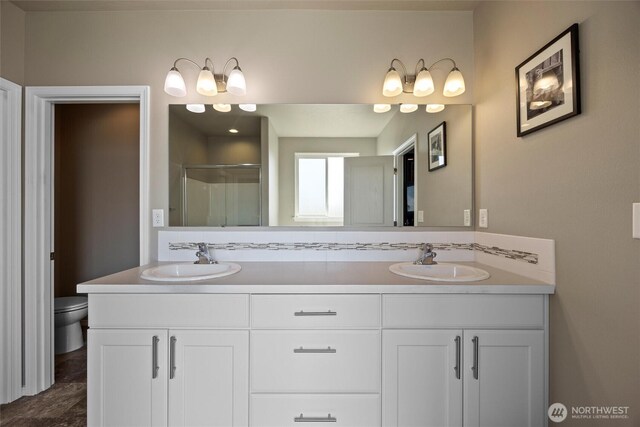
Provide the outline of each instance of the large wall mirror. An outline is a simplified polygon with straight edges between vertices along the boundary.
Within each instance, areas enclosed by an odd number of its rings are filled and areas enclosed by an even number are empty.
[[[256,106],[255,111],[245,111],[234,105],[221,107],[169,105],[169,226],[364,226],[443,226],[454,227],[465,226],[465,211],[472,212],[472,109],[470,105],[449,105],[439,113],[426,113],[424,105],[409,113],[400,112],[398,105],[383,113],[375,113],[372,105],[358,104],[353,105],[272,104]]]

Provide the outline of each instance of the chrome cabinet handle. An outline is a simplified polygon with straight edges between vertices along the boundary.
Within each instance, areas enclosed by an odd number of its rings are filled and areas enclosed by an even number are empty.
[[[159,368],[158,363],[158,344],[159,340],[158,336],[153,336],[152,341],[152,377],[153,379],[157,378]]]
[[[337,312],[329,310],[325,311],[309,311],[305,312],[304,310],[301,310],[297,312],[294,312],[294,316],[336,316]]]
[[[321,354],[336,353],[337,351],[338,350],[331,348],[330,346],[326,348],[310,348],[306,349],[302,347],[292,349],[294,353],[323,353]]]
[[[461,377],[460,373],[461,351],[461,337],[457,335],[455,339],[456,349],[455,364],[454,369],[456,377],[456,379],[460,379]]]
[[[177,340],[175,336],[170,337],[170,379],[173,379],[175,376],[176,367],[175,362],[175,348],[176,342]]]
[[[337,417],[332,417],[330,413],[325,417],[306,417],[301,413],[299,417],[294,417],[294,422],[298,423],[301,422],[308,422],[312,423],[329,422],[333,423],[337,422]]]
[[[479,368],[478,364],[479,360],[479,338],[475,335],[472,340],[473,344],[473,367],[472,365],[471,369],[473,372],[473,376],[476,381],[479,377]]]

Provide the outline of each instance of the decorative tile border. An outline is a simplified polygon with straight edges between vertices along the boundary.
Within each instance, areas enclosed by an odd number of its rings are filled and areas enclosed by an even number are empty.
[[[304,242],[282,243],[275,242],[265,243],[206,243],[211,250],[260,250],[283,251],[341,251],[345,250],[366,251],[403,251],[419,249],[423,244],[419,243],[390,243],[386,242],[370,243],[358,243]],[[433,243],[434,250],[442,251],[461,250],[478,251],[487,254],[532,264],[538,264],[538,254],[515,250],[505,249],[494,246],[488,246],[475,243]],[[169,251],[185,250],[197,251],[197,242],[169,242]]]

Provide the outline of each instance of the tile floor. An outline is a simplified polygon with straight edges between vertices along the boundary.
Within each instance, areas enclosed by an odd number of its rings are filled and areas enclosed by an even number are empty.
[[[49,389],[35,396],[26,396],[6,405],[0,405],[0,427],[75,427],[86,426],[86,367],[87,355],[86,346],[81,349],[55,357],[55,384]]]

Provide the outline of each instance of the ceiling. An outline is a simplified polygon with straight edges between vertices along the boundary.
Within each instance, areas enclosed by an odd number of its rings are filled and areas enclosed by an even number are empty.
[[[239,110],[236,105],[232,105],[232,111],[227,113],[219,113],[207,104],[205,113],[198,114],[189,112],[184,105],[170,105],[170,115],[176,115],[187,123],[201,132],[211,136],[230,136],[229,129],[234,128],[239,131],[238,136],[260,136],[261,126],[261,117],[265,116],[269,118],[271,124],[279,137],[285,137],[366,138],[377,138],[397,111],[397,107],[384,114],[374,113],[371,105],[365,104],[271,104],[258,106],[256,112],[250,113]]]
[[[152,10],[265,10],[274,9],[327,10],[395,10],[418,11],[466,11],[473,10],[481,0],[468,1],[464,0],[11,0],[15,5],[26,11],[79,11]]]

